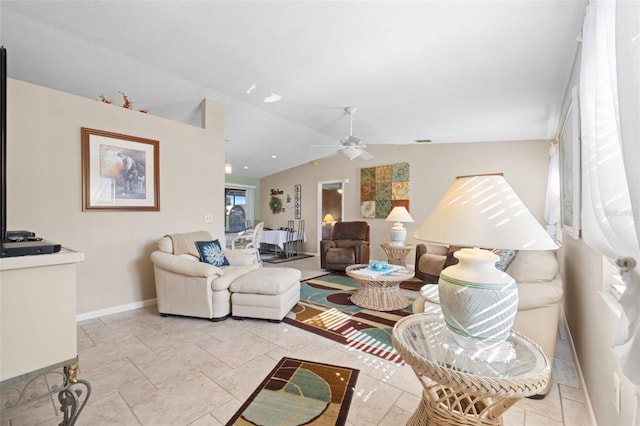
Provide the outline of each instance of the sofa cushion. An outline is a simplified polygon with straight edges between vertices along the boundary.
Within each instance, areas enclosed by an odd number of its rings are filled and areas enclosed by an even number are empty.
[[[211,282],[211,289],[215,291],[224,290],[229,289],[233,282],[237,279],[251,272],[259,269],[259,264],[253,264],[251,265],[243,265],[235,266],[233,265],[221,267],[223,275],[218,277]]]
[[[224,266],[228,266],[229,263],[219,242],[217,239],[212,241],[196,241],[195,243],[201,256],[202,261],[219,267]]]
[[[447,259],[446,255],[431,254],[427,253],[420,256],[417,267],[420,272],[434,276],[438,277],[444,266]]]
[[[292,285],[299,284],[301,276],[301,271],[291,268],[262,268],[246,274],[232,282],[229,289],[233,293],[243,293],[273,295],[282,294],[288,290]]]
[[[550,281],[554,279],[558,271],[558,265],[557,260],[553,251],[519,251],[517,255],[509,266],[506,271],[517,283],[528,282],[534,283]]]
[[[243,265],[247,265],[256,264],[257,262],[256,254],[254,249],[238,249],[234,250],[228,249],[224,251],[230,265],[237,265],[235,266]]]
[[[551,306],[560,302],[563,292],[562,288],[558,281],[553,281],[546,283],[524,283],[518,284],[518,294],[519,298],[518,311],[542,308],[542,307]]]
[[[345,239],[341,240],[334,240],[335,246],[338,248],[344,248],[351,249],[364,241],[361,240]]]
[[[336,264],[355,264],[355,252],[353,249],[343,248],[332,248],[327,251],[325,255],[327,263]]]

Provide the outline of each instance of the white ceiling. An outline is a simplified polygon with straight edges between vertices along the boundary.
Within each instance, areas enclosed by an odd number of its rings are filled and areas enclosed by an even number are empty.
[[[236,176],[261,177],[329,155],[334,148],[308,147],[313,144],[336,144],[349,133],[349,121],[344,106],[357,106],[352,132],[369,144],[407,144],[419,139],[431,139],[434,143],[552,139],[561,113],[560,109],[574,59],[587,0],[370,2],[324,1],[289,2],[269,1],[174,1],[154,2],[0,1],[0,42],[7,48],[9,77],[95,99],[102,94],[118,103],[120,90],[133,99],[135,108],[149,108],[149,113],[200,126],[199,103],[204,97],[225,103],[230,157]],[[266,103],[262,100],[273,92],[283,97],[278,103]]]

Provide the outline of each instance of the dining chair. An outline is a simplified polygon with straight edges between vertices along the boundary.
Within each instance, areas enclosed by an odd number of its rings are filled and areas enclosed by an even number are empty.
[[[261,241],[262,233],[264,226],[264,222],[259,222],[252,231],[247,231],[232,240],[232,250],[251,250],[255,252],[258,264],[261,264],[260,251],[259,252]]]
[[[303,251],[304,236],[305,228],[305,221],[303,220],[299,220],[298,223],[296,241],[296,255],[301,255]]]
[[[285,245],[285,256],[288,257],[292,256],[294,254],[295,244],[295,220],[288,220],[287,225],[287,235]]]

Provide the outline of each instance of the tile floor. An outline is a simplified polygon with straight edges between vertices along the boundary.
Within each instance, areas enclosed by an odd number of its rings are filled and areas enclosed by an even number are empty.
[[[420,400],[421,386],[409,367],[390,363],[283,323],[277,324],[259,320],[238,321],[231,319],[216,323],[207,320],[175,317],[161,318],[154,306],[85,321],[78,324],[79,378],[88,380],[92,386],[92,396],[78,420],[77,425],[223,425],[248,397],[281,357],[286,356],[359,368],[360,374],[348,418],[347,425],[404,425]],[[552,392],[543,400],[523,399],[507,412],[504,419],[507,426],[590,425],[565,326],[561,325],[554,363]],[[0,416],[2,426],[35,425],[58,425],[62,420],[56,397],[48,397],[23,407],[4,411]],[[303,279],[318,275],[317,257],[276,266],[297,267],[303,271]]]

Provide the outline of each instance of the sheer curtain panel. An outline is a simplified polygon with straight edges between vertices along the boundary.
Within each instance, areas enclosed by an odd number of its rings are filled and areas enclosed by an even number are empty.
[[[623,372],[633,384],[640,385],[640,314],[640,272],[637,265],[640,254],[638,231],[639,226],[638,209],[639,186],[638,127],[638,84],[640,40],[638,28],[640,21],[638,2],[591,0],[583,26],[583,44],[580,83],[580,99],[582,150],[582,231],[585,242],[594,249],[620,264],[625,262],[636,265],[622,275],[627,288],[619,301],[623,309],[613,350],[619,360]]]

